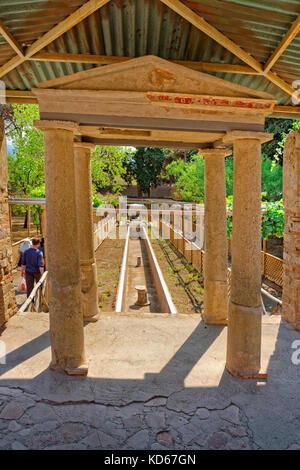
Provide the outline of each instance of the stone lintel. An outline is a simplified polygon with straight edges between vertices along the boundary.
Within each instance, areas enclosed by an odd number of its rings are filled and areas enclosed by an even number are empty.
[[[43,132],[44,132],[48,130],[65,130],[73,132],[75,134],[80,134],[80,131],[78,123],[71,121],[49,120],[35,120],[34,123],[35,127]]]
[[[203,149],[199,150],[199,155],[206,157],[214,156],[217,157],[224,157],[224,158],[230,155],[232,155],[232,150],[230,149],[220,148],[216,148],[210,149],[212,148],[205,148],[207,149]]]
[[[261,144],[269,141],[273,139],[273,134],[269,133],[262,132],[246,131],[235,130],[231,130],[226,132],[226,135],[222,138],[223,142],[233,142],[238,139],[240,140],[243,139],[250,139],[259,140]]]

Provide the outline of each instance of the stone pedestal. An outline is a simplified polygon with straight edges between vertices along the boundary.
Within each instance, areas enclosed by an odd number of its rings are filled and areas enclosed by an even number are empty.
[[[225,161],[225,157],[231,154],[231,150],[221,149],[205,149],[198,152],[205,157],[205,250],[204,273],[204,321],[208,324],[226,324],[228,311],[228,288],[227,275],[228,265],[227,260],[228,256],[227,241],[226,204]]]
[[[84,341],[81,300],[80,268],[76,208],[74,160],[73,144],[74,132],[79,131],[77,126],[74,122],[56,121],[36,121],[36,127],[44,132],[45,144],[45,161],[46,205],[47,216],[46,221],[48,266],[48,270],[50,289],[50,325],[52,360],[50,367],[54,369],[61,369],[72,375],[87,375],[87,366],[85,360]]]
[[[74,142],[75,174],[76,198],[77,221],[80,259],[81,283],[81,293],[83,316],[84,321],[96,321],[99,316],[97,271],[94,251],[93,228],[92,196],[91,185],[90,151],[95,145],[81,142]]]
[[[0,326],[6,322],[11,316],[17,312],[15,293],[13,281],[12,249],[11,242],[10,225],[8,199],[7,186],[8,177],[7,166],[6,141],[3,122],[0,118]]]
[[[234,144],[234,172],[233,205],[232,254],[231,295],[229,304],[227,354],[226,368],[232,375],[246,377],[254,377],[259,375],[261,364],[261,328],[262,316],[261,293],[261,143],[271,139],[273,135],[261,133],[236,131],[230,131],[225,139]]]
[[[283,200],[285,211],[284,250],[283,280],[282,313],[283,318],[294,326],[295,329],[300,330],[300,130],[290,134],[287,138],[284,149],[283,168]]]

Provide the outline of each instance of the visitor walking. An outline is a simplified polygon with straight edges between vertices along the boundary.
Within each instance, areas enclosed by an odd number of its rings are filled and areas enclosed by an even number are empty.
[[[25,238],[18,251],[19,251],[19,254],[18,267],[21,267],[22,265],[22,259],[24,252],[32,246],[31,240],[29,238]]]
[[[32,241],[32,247],[31,247],[25,251],[22,257],[22,262],[21,275],[26,278],[27,296],[28,298],[33,289],[35,281],[38,282],[40,279],[44,271],[43,254],[38,248],[40,244],[40,240],[35,237]]]

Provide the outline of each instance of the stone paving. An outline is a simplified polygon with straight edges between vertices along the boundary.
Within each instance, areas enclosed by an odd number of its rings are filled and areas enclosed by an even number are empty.
[[[85,327],[86,346],[90,360],[89,377],[68,377],[62,373],[52,372],[47,368],[50,358],[48,323],[48,314],[26,314],[13,317],[0,337],[7,347],[6,364],[0,364],[0,449],[149,449],[158,451],[168,449],[188,450],[199,449],[300,449],[300,402],[299,398],[300,366],[291,364],[291,340],[300,339],[300,334],[278,319],[266,320],[263,325],[264,363],[269,375],[267,383],[233,378],[224,369],[226,327],[205,327],[196,315],[188,317],[181,315],[171,318],[164,315],[138,316],[104,314],[97,324],[90,324]]]

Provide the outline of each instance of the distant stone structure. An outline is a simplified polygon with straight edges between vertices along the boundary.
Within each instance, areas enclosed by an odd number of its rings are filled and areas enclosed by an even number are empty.
[[[17,310],[13,280],[13,274],[12,253],[10,229],[7,184],[8,177],[7,166],[6,145],[6,141],[3,121],[1,118],[0,123],[0,326],[8,320]]]

